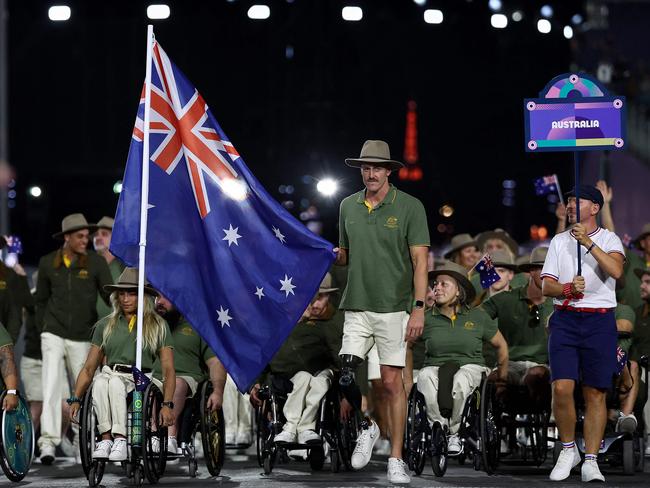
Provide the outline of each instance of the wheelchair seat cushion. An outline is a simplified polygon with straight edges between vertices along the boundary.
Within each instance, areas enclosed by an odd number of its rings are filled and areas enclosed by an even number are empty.
[[[440,414],[446,418],[450,418],[453,410],[453,396],[452,396],[454,377],[455,373],[459,370],[460,366],[458,362],[448,362],[440,366],[438,372],[438,389],[437,398]]]

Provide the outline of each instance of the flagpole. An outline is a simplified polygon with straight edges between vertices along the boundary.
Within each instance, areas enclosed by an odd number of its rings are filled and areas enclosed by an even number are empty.
[[[558,194],[559,200],[561,205],[564,205],[564,201],[560,186],[558,177],[555,173],[553,176],[554,176],[556,183],[556,187]]]
[[[138,269],[138,297],[137,320],[136,359],[136,368],[141,371],[144,303],[145,263],[147,228],[148,198],[149,188],[149,158],[150,160],[149,145],[150,108],[151,98],[151,79],[152,51],[154,39],[152,25],[148,25],[147,32],[146,66],[145,85],[145,95],[143,141],[141,195],[140,220],[139,260]]]

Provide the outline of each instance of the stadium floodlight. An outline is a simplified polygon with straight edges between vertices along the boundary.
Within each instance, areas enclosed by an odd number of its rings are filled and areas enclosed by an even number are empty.
[[[152,4],[147,7],[147,17],[152,20],[161,20],[166,19],[170,17],[170,7],[165,4]]]
[[[264,20],[270,18],[270,10],[269,6],[261,4],[255,4],[257,5],[252,5],[249,9],[247,14],[250,19],[257,20]]]
[[[325,196],[329,197],[335,195],[338,189],[338,183],[334,179],[330,178],[325,178],[320,180],[317,184],[317,188],[318,192]]]
[[[71,10],[69,6],[65,5],[58,5],[48,8],[48,16],[51,21],[66,21],[70,19],[71,15]]]
[[[362,20],[363,16],[363,11],[360,7],[356,6],[347,6],[342,8],[342,18],[347,21],[358,21]]]
[[[539,19],[537,23],[537,27],[539,32],[545,34],[546,34],[550,33],[551,29],[551,24],[549,20],[545,19]]]
[[[572,39],[574,33],[573,30],[572,26],[566,25],[563,30],[563,34],[566,39]]]
[[[508,19],[506,15],[502,14],[493,14],[491,17],[491,23],[492,27],[496,28],[501,29],[506,27],[508,23]]]
[[[441,10],[433,9],[428,9],[424,11],[424,21],[429,24],[441,24],[443,21],[443,13]]]
[[[34,197],[35,198],[39,198],[42,194],[42,189],[38,186],[31,186],[28,191],[30,196]]]

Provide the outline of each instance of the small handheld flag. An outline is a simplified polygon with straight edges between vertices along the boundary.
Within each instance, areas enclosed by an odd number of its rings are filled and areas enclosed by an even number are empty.
[[[493,264],[492,259],[489,254],[485,254],[478,262],[473,269],[478,272],[480,277],[480,282],[483,289],[487,289],[493,284],[499,281],[501,278],[497,272]]]

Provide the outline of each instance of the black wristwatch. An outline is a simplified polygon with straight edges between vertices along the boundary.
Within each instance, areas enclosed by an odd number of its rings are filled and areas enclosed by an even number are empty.
[[[173,410],[174,408],[174,402],[172,401],[163,401],[162,403],[161,401],[161,406],[166,407]]]
[[[420,300],[414,300],[413,304],[413,308],[419,309],[423,309],[425,304],[424,305],[424,301]]]

